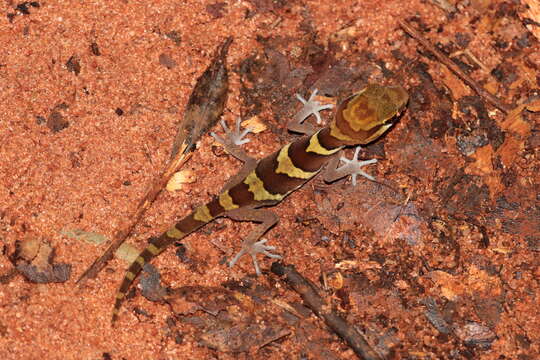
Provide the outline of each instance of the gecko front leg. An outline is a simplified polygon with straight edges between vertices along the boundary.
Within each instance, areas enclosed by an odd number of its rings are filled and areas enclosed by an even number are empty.
[[[248,127],[241,131],[240,126],[241,118],[237,117],[234,130],[230,130],[223,119],[220,122],[225,134],[224,138],[213,132],[209,133],[218,143],[222,144],[226,151],[236,158],[244,163],[243,166],[237,174],[229,179],[223,187],[221,191],[222,192],[227,190],[247,176],[256,166],[257,160],[249,156],[240,146],[249,142],[251,140],[243,138],[251,132],[251,128]]]
[[[256,160],[250,157],[240,146],[249,142],[251,140],[243,138],[252,131],[251,128],[247,127],[242,132],[240,128],[241,122],[241,118],[237,117],[235,124],[235,128],[231,130],[223,119],[220,120],[220,123],[225,133],[225,137],[222,137],[214,132],[210,132],[210,134],[218,143],[222,144],[227,151],[236,158],[244,163],[255,162]]]
[[[323,110],[333,108],[333,104],[322,104],[315,99],[318,90],[314,88],[314,91],[306,101],[300,94],[296,94],[297,99],[304,105],[291,121],[287,124],[287,128],[291,131],[303,134],[311,134],[315,132],[315,127],[308,123],[303,123],[309,116],[313,114],[316,118],[317,124],[321,124],[322,120],[319,112]]]

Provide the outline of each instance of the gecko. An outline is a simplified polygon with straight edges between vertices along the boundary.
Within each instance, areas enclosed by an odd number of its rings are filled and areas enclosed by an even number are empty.
[[[242,139],[250,130],[240,131],[240,119],[237,119],[236,129],[231,130],[221,121],[226,137],[211,134],[231,155],[245,163],[240,171],[227,182],[220,193],[209,202],[196,208],[158,237],[153,238],[128,269],[117,292],[113,310],[112,323],[116,321],[122,304],[131,285],[145,265],[171,245],[219,217],[226,217],[238,221],[248,221],[260,224],[242,241],[241,249],[229,263],[230,268],[246,253],[251,256],[257,275],[262,274],[255,255],[261,253],[271,258],[282,258],[273,252],[276,248],[266,244],[267,240],[260,238],[279,221],[277,215],[266,207],[277,205],[288,195],[321,172],[325,182],[331,182],[350,175],[355,186],[357,174],[374,181],[374,178],[362,170],[364,166],[375,163],[376,159],[362,161],[357,159],[360,147],[379,139],[396,121],[408,104],[408,93],[403,87],[371,84],[344,100],[336,107],[332,121],[326,126],[319,129],[304,120],[314,114],[318,125],[322,122],[319,111],[332,108],[330,104],[324,105],[315,99],[316,89],[307,100],[297,95],[303,106],[286,127],[291,131],[305,135],[295,141],[287,144],[267,157],[257,160],[250,157],[240,147],[248,139]],[[358,146],[351,160],[340,155],[346,146]]]

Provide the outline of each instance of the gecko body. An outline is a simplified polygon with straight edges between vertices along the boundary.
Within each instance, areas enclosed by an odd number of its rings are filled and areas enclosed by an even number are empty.
[[[305,106],[288,126],[290,130],[308,135],[284,146],[272,154],[258,161],[250,158],[232,141],[215,136],[231,154],[245,162],[244,168],[228,182],[222,192],[205,205],[200,206],[150,243],[129,267],[118,291],[113,311],[113,322],[117,319],[119,310],[131,285],[146,263],[159,254],[170,245],[219,217],[226,216],[234,220],[249,221],[261,224],[245,238],[242,244],[242,249],[230,263],[231,267],[243,254],[251,254],[258,275],[260,270],[255,257],[258,252],[276,258],[280,256],[271,253],[274,247],[265,245],[266,240],[259,241],[262,235],[279,220],[277,216],[266,208],[280,202],[289,194],[300,187],[323,170],[325,181],[330,182],[351,174],[355,183],[357,174],[373,179],[360,168],[377,160],[360,161],[356,160],[357,151],[353,160],[343,160],[338,154],[346,146],[367,144],[376,140],[390,128],[399,114],[405,109],[408,99],[407,92],[400,86],[369,85],[361,91],[344,100],[336,109],[333,122],[317,131],[309,124],[302,122],[311,114],[316,114],[319,120],[318,111],[329,107],[320,105],[312,95],[308,101],[301,99]],[[347,163],[339,168],[340,159]]]

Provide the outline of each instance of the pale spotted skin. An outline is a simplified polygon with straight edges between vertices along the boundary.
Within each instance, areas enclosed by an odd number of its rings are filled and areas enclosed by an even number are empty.
[[[254,255],[260,252],[272,257],[278,256],[268,252],[274,248],[266,246],[263,241],[258,241],[263,234],[277,222],[277,216],[263,207],[275,205],[315,176],[326,166],[324,177],[329,182],[351,174],[360,172],[359,167],[355,170],[337,168],[339,161],[339,153],[345,146],[367,144],[377,139],[391,127],[396,117],[405,109],[408,99],[407,93],[403,88],[377,85],[369,85],[361,91],[348,98],[337,107],[334,119],[328,126],[316,131],[308,124],[302,123],[306,116],[302,115],[291,122],[288,127],[293,131],[312,134],[286,145],[274,153],[256,162],[247,158],[236,145],[230,143],[226,144],[231,153],[245,161],[249,171],[242,173],[221,193],[208,203],[197,208],[148,245],[130,266],[118,291],[114,307],[112,322],[116,320],[122,303],[130,286],[145,264],[172,244],[218,217],[227,216],[236,220],[247,220],[261,223],[260,227],[251,233],[243,242],[241,252],[229,265],[234,264],[241,254],[249,253],[253,258],[257,273],[261,273]],[[315,106],[317,111],[328,107],[317,103],[312,96],[309,101],[303,100],[304,108],[300,113],[305,114],[305,106]]]

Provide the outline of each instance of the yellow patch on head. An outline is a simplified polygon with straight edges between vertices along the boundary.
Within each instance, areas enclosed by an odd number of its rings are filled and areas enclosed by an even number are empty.
[[[194,215],[194,219],[198,221],[205,222],[205,223],[210,222],[213,218],[210,213],[209,208],[205,205],[198,207],[195,211]]]
[[[283,199],[285,195],[277,194],[272,194],[267,191],[264,187],[262,180],[256,175],[255,171],[251,171],[244,181],[245,184],[248,185],[248,190],[253,194],[255,201],[275,200],[279,201]]]
[[[118,292],[116,295],[116,299],[121,300],[124,298],[125,294],[121,292]]]
[[[347,104],[347,105],[343,111],[343,116],[350,126],[355,132],[362,131],[369,131],[374,127],[380,125],[377,116],[377,104],[370,100],[370,98],[363,95],[355,95]]]
[[[318,131],[318,132],[311,136],[308,147],[306,148],[306,152],[310,152],[326,156],[331,155],[341,150],[342,148],[343,147],[339,147],[334,149],[329,150],[323,147],[320,143],[318,137],[318,135],[321,130]]]
[[[218,201],[219,199],[219,204],[226,210],[232,210],[237,208],[240,207],[236,204],[234,202],[228,191],[222,192],[219,196]]]
[[[309,179],[318,173],[316,172],[308,172],[301,169],[295,166],[292,161],[288,154],[288,150],[291,144],[288,144],[282,148],[279,153],[277,159],[278,165],[275,172],[279,174],[284,174],[290,177],[304,179]]]
[[[167,236],[171,238],[178,239],[184,236],[184,233],[177,229],[175,225],[166,232],[166,234]]]

